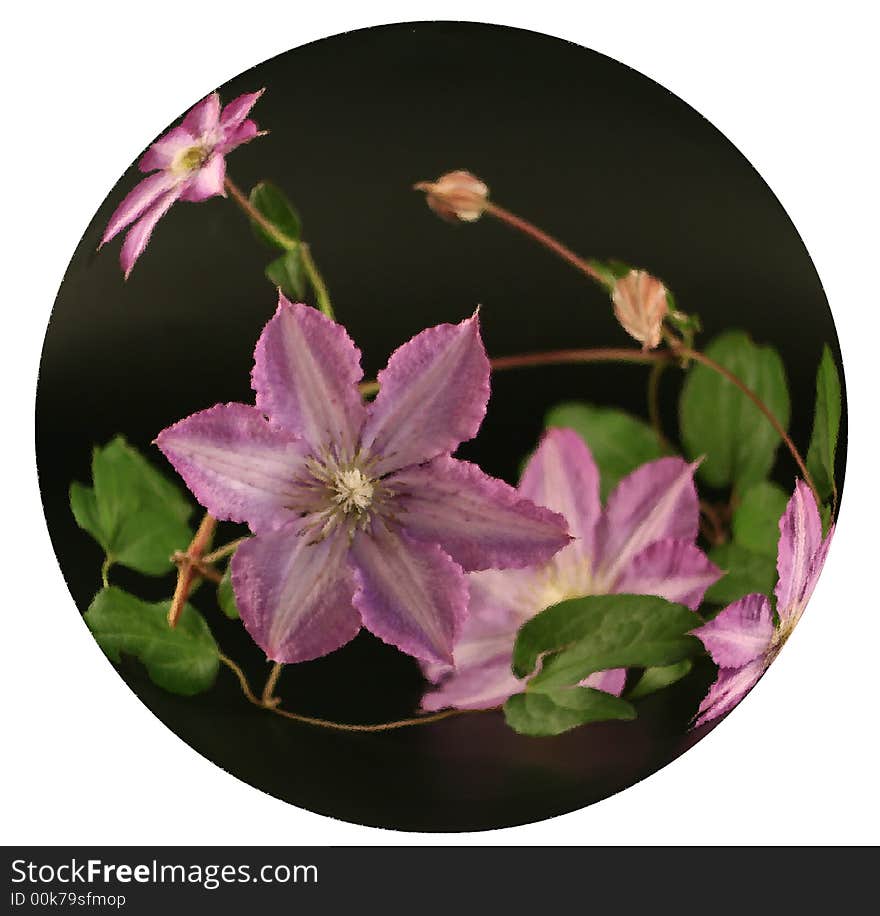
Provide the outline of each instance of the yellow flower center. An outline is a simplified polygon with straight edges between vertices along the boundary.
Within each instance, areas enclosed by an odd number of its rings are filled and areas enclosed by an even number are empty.
[[[178,154],[175,159],[172,166],[173,171],[179,174],[187,174],[203,166],[209,155],[209,150],[205,147],[201,145],[195,145],[185,149]]]

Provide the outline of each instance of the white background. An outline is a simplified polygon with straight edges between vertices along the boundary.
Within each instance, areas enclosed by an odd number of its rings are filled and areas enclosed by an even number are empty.
[[[315,4],[297,2],[117,3],[30,3],[6,7],[1,65],[3,69],[2,209],[3,446],[2,454],[2,676],[3,680],[2,841],[8,844],[393,844],[397,843],[574,844],[629,842],[635,831],[644,843],[865,843],[878,841],[877,665],[880,634],[877,473],[878,182],[876,25],[868,2],[719,4],[672,2],[539,3],[488,2]],[[585,810],[533,826],[466,836],[407,835],[355,827],[292,808],[250,788],[198,756],[146,710],[115,675],[76,616],[54,558],[41,513],[33,454],[33,403],[42,336],[67,262],[96,207],[137,152],[178,112],[226,79],[280,51],[349,28],[422,18],[504,22],[559,35],[603,52],[658,80],[710,119],[744,152],[780,198],[806,242],[824,283],[841,338],[850,398],[850,457],[838,535],[813,602],[791,643],[747,702],[705,741],[649,780]]]

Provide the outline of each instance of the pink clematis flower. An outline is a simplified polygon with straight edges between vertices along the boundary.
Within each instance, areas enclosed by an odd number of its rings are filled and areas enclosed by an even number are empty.
[[[153,144],[142,157],[138,165],[141,172],[152,172],[128,194],[113,214],[102,237],[101,246],[127,227],[131,226],[122,246],[120,260],[126,279],[146,246],[158,221],[177,200],[199,202],[217,195],[225,196],[225,154],[260,134],[255,122],[247,116],[263,92],[261,91],[240,96],[221,109],[219,95],[214,92],[195,106],[185,117],[180,125],[172,129]]]
[[[512,654],[518,628],[541,611],[566,599],[599,594],[632,593],[656,595],[697,608],[706,589],[720,576],[720,572],[695,545],[699,522],[698,499],[693,479],[695,466],[673,456],[646,463],[619,482],[603,510],[599,493],[599,474],[588,447],[573,429],[550,429],[525,468],[519,487],[520,495],[565,515],[575,540],[547,562],[519,570],[476,572],[467,577],[470,590],[470,613],[454,649],[454,666],[423,665],[426,676],[439,685],[423,697],[422,708],[491,708],[524,689],[526,681],[515,678],[511,670]],[[619,695],[625,683],[624,668],[591,674],[582,684]]]
[[[813,493],[803,481],[797,480],[794,492],[780,521],[780,536],[778,546],[776,598],[776,622],[769,599],[763,594],[750,594],[730,605],[693,633],[701,640],[719,668],[718,675],[698,710],[695,726],[714,720],[735,707],[754,686],[778,654],[800,619],[824,565],[834,528],[823,538],[821,520]]]
[[[475,316],[456,325],[444,324],[424,330],[394,352],[378,378],[381,390],[373,402],[365,406],[359,392],[360,354],[343,327],[308,306],[288,303],[284,296],[257,343],[252,379],[257,405],[221,404],[189,417],[161,432],[156,441],[199,501],[217,518],[247,522],[255,536],[239,547],[232,561],[232,581],[243,624],[272,661],[297,662],[319,657],[350,641],[362,626],[407,653],[432,662],[448,662],[467,610],[466,570],[523,566],[547,560],[571,540],[562,516],[534,505],[510,486],[483,473],[476,465],[450,457],[459,443],[475,436],[482,422],[489,397],[489,365]]]

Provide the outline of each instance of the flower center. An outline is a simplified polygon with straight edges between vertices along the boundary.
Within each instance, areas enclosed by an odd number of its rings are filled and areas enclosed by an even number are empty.
[[[201,144],[198,144],[187,148],[180,152],[176,157],[172,166],[173,171],[179,174],[185,174],[194,171],[203,166],[209,156],[209,150]]]
[[[335,473],[330,485],[334,493],[331,500],[346,514],[361,514],[370,507],[374,493],[374,482],[369,478],[357,466],[349,469],[339,470]]]
[[[388,508],[387,501],[393,494],[381,481],[370,474],[371,461],[359,454],[350,459],[344,459],[328,451],[306,460],[307,473],[293,484],[299,493],[294,506],[300,512],[307,530],[316,541],[323,539],[341,525],[352,535],[357,528],[366,528],[375,514],[385,512]]]

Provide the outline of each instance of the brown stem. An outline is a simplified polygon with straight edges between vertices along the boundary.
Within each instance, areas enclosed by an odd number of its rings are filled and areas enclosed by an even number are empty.
[[[497,204],[489,202],[485,205],[484,212],[496,218],[533,239],[594,280],[605,286],[604,282],[600,274],[589,263],[563,244],[533,224]]]
[[[177,582],[168,615],[168,624],[172,627],[176,626],[178,620],[183,610],[196,577],[202,575],[198,568],[205,552],[209,547],[218,521],[207,512],[203,518],[195,535],[187,550],[180,556]]]
[[[207,565],[212,565],[222,559],[230,555],[244,542],[250,538],[243,537],[232,541],[203,556],[202,559],[202,564]]]
[[[288,236],[251,204],[248,198],[240,188],[227,176],[224,180],[224,186],[233,200],[253,222],[257,224],[282,247],[291,251],[297,247],[298,241]]]
[[[279,698],[275,697],[274,692],[279,678],[283,669],[283,664],[274,662],[262,693],[261,701],[264,706],[271,707],[277,706],[280,702]]]
[[[588,363],[595,362],[618,362],[642,364],[672,363],[674,356],[668,351],[647,351],[631,348],[593,348],[550,351],[539,353],[519,354],[499,357],[489,360],[492,371],[555,365]],[[371,380],[360,384],[360,390],[363,395],[375,394],[379,389],[378,381]]]
[[[232,199],[254,223],[258,225],[283,248],[288,251],[299,249],[301,262],[316,296],[318,309],[330,319],[335,320],[334,314],[328,290],[313,258],[309,247],[306,243],[288,236],[251,204],[250,200],[238,186],[227,176],[224,180],[224,185]]]
[[[701,352],[685,346],[676,346],[676,353],[686,359],[691,359],[706,366],[722,376],[746,395],[768,420],[787,447],[795,461],[803,478],[813,493],[818,506],[822,504],[818,491],[803,458],[782,424],[759,396],[727,368]]]
[[[256,696],[250,686],[246,676],[238,664],[228,657],[221,653],[218,659],[233,672],[238,680],[245,698],[252,704],[287,719],[304,724],[340,731],[373,733],[426,724],[454,716],[472,712],[481,712],[494,710],[469,710],[451,709],[432,714],[383,723],[362,725],[358,724],[340,723],[294,713],[280,708],[276,705],[268,705],[263,699]]]

